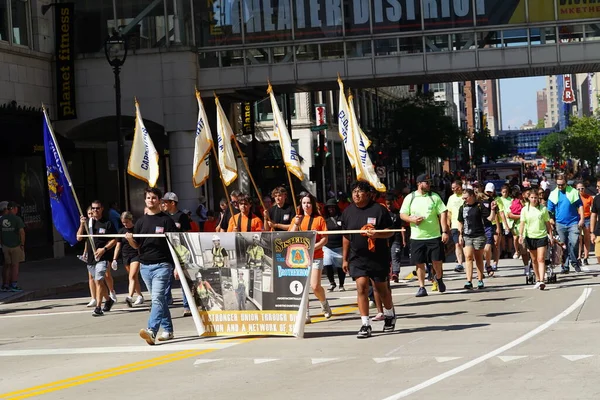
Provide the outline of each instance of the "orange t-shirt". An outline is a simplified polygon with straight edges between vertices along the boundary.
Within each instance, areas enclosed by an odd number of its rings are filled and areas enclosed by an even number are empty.
[[[229,221],[227,232],[233,232],[235,227],[237,228],[239,222],[239,232],[248,232],[248,217],[242,213],[238,213],[232,217]],[[261,219],[256,216],[253,213],[250,222],[250,232],[258,232],[263,231],[263,223]],[[241,218],[241,221],[238,219]]]
[[[327,226],[325,221],[323,217],[319,216],[314,216],[310,230],[309,227],[310,217],[305,215],[302,220],[299,230],[302,231],[307,231],[311,230],[320,231],[327,231]],[[315,249],[313,259],[321,259],[325,256],[322,248],[319,249]],[[323,235],[317,234],[315,241],[315,243],[319,242],[322,239]],[[295,223],[291,223],[289,230],[291,230]]]
[[[581,200],[583,204],[583,210],[584,218],[587,218],[591,216],[591,209],[594,198],[593,196],[585,195],[580,195]]]

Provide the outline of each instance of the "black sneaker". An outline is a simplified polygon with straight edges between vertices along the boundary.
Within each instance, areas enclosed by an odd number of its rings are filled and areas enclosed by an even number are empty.
[[[129,308],[133,308],[133,301],[132,297],[127,296],[125,300],[126,303]]]
[[[396,318],[395,314],[394,316],[390,317],[385,316],[384,323],[383,332],[393,332],[395,328]]]
[[[438,283],[438,290],[440,293],[444,293],[446,290],[446,286],[444,282],[443,283],[443,278],[436,278],[436,279]]]
[[[473,285],[471,281],[469,281],[465,283],[464,288],[464,289],[471,290],[473,289]]]
[[[464,272],[464,267],[462,265],[458,265],[454,268],[454,272],[460,273]]]
[[[360,329],[357,334],[357,338],[367,338],[372,336],[372,329],[370,325],[362,325]]]
[[[105,312],[109,312],[114,304],[114,301],[110,298],[106,300],[104,306],[102,310]]]
[[[328,289],[328,292],[333,292],[335,290],[336,286],[336,284],[334,283],[330,285]]]
[[[582,272],[581,268],[579,264],[575,264],[573,267],[574,267],[575,272],[579,273]]]
[[[105,315],[104,314],[103,311],[100,307],[95,307],[94,311],[92,312],[92,316],[96,317]]]
[[[585,258],[583,260],[583,264],[587,266],[589,265],[588,260],[589,259]]]
[[[420,287],[416,295],[416,297],[424,297],[428,295],[426,289],[424,287]]]
[[[563,274],[569,274],[570,270],[569,271],[569,267],[562,267],[561,272]]]

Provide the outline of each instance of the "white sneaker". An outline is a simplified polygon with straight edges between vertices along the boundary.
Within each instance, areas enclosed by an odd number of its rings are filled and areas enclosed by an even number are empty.
[[[328,302],[326,301],[324,305],[322,305],[322,310],[325,318],[329,319],[332,315],[332,311],[330,306]]]
[[[540,281],[536,282],[536,283],[533,289],[537,290],[541,288],[542,282],[538,282]]]
[[[116,303],[117,302],[117,298],[116,293],[113,289],[113,291],[111,291],[109,295],[112,300]]]
[[[96,299],[91,299],[89,303],[88,303],[86,307],[96,307],[97,301],[96,303]]]
[[[369,308],[371,309],[375,309],[376,307],[376,303],[373,301],[369,301]]]
[[[148,329],[141,329],[139,333],[140,337],[146,341],[148,345],[155,345],[155,340],[156,336],[154,332]]]
[[[544,282],[539,282],[539,288],[540,290],[544,290],[546,285],[545,284]]]
[[[135,307],[136,306],[140,305],[144,303],[144,299],[143,296],[139,295],[134,303]]]
[[[166,341],[174,339],[174,334],[173,332],[169,332],[163,331],[160,337],[158,337],[158,341]]]

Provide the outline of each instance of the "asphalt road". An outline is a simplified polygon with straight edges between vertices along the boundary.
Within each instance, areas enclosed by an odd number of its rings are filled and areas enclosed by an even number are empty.
[[[464,278],[446,265],[447,293],[415,299],[416,281],[393,285],[394,303],[399,319],[394,333],[382,334],[382,322],[373,322],[374,336],[366,341],[355,338],[361,322],[356,311],[354,285],[348,282],[347,291],[328,294],[336,315],[329,321],[318,317],[307,327],[305,339],[285,338],[197,338],[191,318],[181,318],[181,306],[173,307],[176,340],[152,347],[138,337],[137,332],[146,326],[147,308],[130,310],[120,301],[106,317],[92,318],[85,293],[76,294],[69,298],[49,299],[0,306],[0,399],[42,398],[47,399],[120,399],[124,398],[169,399],[209,398],[214,399],[398,399],[403,397],[418,399],[598,399],[600,395],[597,379],[600,369],[600,352],[597,345],[600,317],[600,280],[597,276],[600,266],[592,264],[585,273],[559,276],[558,283],[541,292],[526,285],[518,261],[505,260],[495,278],[486,280],[487,290],[467,292],[462,289]],[[320,314],[317,302],[311,301],[312,315]]]

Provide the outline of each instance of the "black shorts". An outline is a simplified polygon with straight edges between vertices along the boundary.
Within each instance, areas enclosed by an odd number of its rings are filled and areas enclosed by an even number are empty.
[[[371,279],[375,282],[385,282],[389,279],[390,267],[373,268],[373,266],[371,266],[360,264],[352,264],[352,262],[349,266],[349,273],[353,280],[355,280],[360,277],[367,277]]]
[[[411,260],[413,264],[422,264],[439,261],[445,261],[445,253],[443,244],[440,237],[435,239],[415,240],[411,240]]]
[[[123,264],[124,266],[131,265],[132,262],[139,262],[139,259],[137,255],[135,256],[127,257],[123,257]]]
[[[459,238],[460,234],[458,229],[451,229],[450,234],[451,232],[451,237],[455,245],[458,244],[459,244]]]
[[[546,237],[538,239],[535,239],[526,237],[525,240],[526,245],[527,249],[531,250],[535,250],[542,247],[548,246],[548,238]]]

